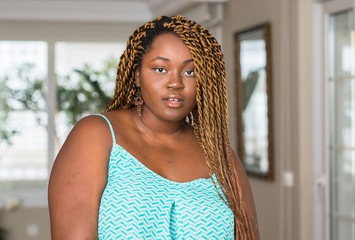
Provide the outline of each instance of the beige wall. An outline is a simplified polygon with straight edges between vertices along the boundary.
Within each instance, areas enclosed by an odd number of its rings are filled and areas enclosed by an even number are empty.
[[[227,72],[230,120],[230,134],[232,147],[236,150],[236,91],[234,65],[234,46],[233,37],[235,33],[246,28],[265,22],[271,22],[272,95],[273,139],[274,180],[270,182],[249,178],[255,199],[261,238],[265,240],[303,240],[312,239],[312,216],[312,165],[311,104],[312,97],[311,68],[311,0],[231,0],[226,4],[225,11],[223,46],[225,57]],[[283,187],[283,171],[291,171],[294,175],[294,186],[290,188]]]
[[[1,40],[35,40],[58,41],[88,41],[89,38],[91,42],[98,41],[126,42],[133,31],[141,24],[117,23],[92,23],[84,22],[86,23],[74,22],[33,22],[25,21],[27,22],[17,21],[0,21],[0,26]]]
[[[291,135],[297,136],[294,141],[298,143],[293,152],[292,158],[292,162],[299,163],[295,168],[298,192],[296,197],[299,206],[298,209],[294,209],[299,215],[295,214],[296,219],[299,223],[299,228],[293,231],[293,236],[298,236],[298,239],[313,239],[313,213],[313,153],[313,148],[312,144],[313,138],[312,130],[313,112],[313,100],[312,93],[313,89],[312,74],[312,11],[312,7],[314,0],[299,0],[293,7],[297,10],[295,21],[297,21],[296,31],[291,34],[291,38],[297,39],[297,47],[294,53],[297,63],[297,72],[296,79],[292,77],[291,82],[295,81],[297,83],[297,94],[293,95],[292,101],[297,105],[297,109],[295,118],[296,122],[292,127]]]
[[[4,227],[8,230],[8,234],[6,240],[50,240],[50,233],[49,214],[47,208],[21,208],[8,213],[4,214],[3,219]],[[33,226],[38,227],[38,236],[28,236],[27,231],[31,231],[29,228]]]
[[[234,52],[234,44],[233,37],[236,32],[244,29],[267,21],[271,22],[272,58],[272,75],[274,110],[273,111],[274,122],[273,126],[274,128],[273,137],[275,141],[274,154],[274,170],[275,174],[273,182],[268,182],[252,179],[250,181],[256,205],[261,239],[266,240],[274,240],[279,239],[279,224],[281,211],[280,207],[280,157],[277,148],[277,142],[280,142],[280,130],[275,126],[280,126],[280,119],[276,116],[280,115],[280,107],[278,107],[280,100],[279,90],[280,74],[280,58],[275,46],[280,46],[280,0],[240,0],[236,1],[229,1],[225,9],[225,17],[223,50],[225,55],[226,68],[227,72],[227,86],[229,99],[230,131],[231,144],[235,151],[237,150],[236,144],[236,101],[235,97],[236,91],[234,64],[235,59]]]

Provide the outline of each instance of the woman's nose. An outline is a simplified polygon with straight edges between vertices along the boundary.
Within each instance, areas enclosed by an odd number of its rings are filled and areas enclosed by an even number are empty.
[[[184,86],[182,79],[182,75],[181,77],[180,74],[174,74],[176,73],[169,75],[169,80],[167,84],[168,89],[181,90],[185,87]]]

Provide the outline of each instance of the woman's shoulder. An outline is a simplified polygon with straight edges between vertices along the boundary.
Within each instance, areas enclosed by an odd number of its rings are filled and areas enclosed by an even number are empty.
[[[120,119],[120,112],[117,117],[116,109],[115,111],[89,115],[82,118],[74,125],[64,143],[61,149],[61,151],[68,148],[71,149],[80,149],[84,148],[91,152],[99,150],[110,151],[113,145],[113,130],[112,125],[116,125],[117,119]]]
[[[110,125],[117,125],[117,123],[122,122],[127,118],[127,110],[113,110],[113,111],[101,113],[102,114],[94,114],[86,116],[81,119],[76,123],[71,132],[69,136],[74,133],[75,133],[84,138],[88,137],[92,138],[92,137],[101,139],[103,138],[107,138],[107,136],[111,136],[110,131]]]
[[[105,139],[110,135],[107,121],[101,116],[99,115],[90,115],[84,117],[77,122],[72,129],[69,135],[67,140],[72,138],[87,139],[87,138],[94,139],[101,141]]]

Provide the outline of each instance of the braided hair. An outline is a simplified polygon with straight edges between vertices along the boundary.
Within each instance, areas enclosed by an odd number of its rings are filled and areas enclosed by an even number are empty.
[[[195,22],[181,16],[168,17],[162,16],[146,23],[135,30],[128,40],[126,48],[121,57],[118,66],[115,90],[115,94],[105,111],[109,111],[117,109],[128,109],[133,107],[135,103],[135,96],[138,89],[135,83],[135,78],[134,74],[137,68],[139,69],[144,56],[151,48],[154,39],[159,35],[168,32],[174,33],[183,41],[190,51],[194,61],[196,82],[196,106],[192,112],[187,116],[187,120],[193,125],[195,135],[198,140],[205,155],[210,176],[215,174],[223,192],[219,192],[215,182],[212,177],[214,186],[217,190],[221,199],[228,205],[233,212],[235,223],[235,238],[241,240],[254,239],[253,226],[252,218],[248,214],[243,199],[242,191],[239,181],[235,162],[232,155],[228,134],[228,119],[225,65],[220,45],[208,30]]]

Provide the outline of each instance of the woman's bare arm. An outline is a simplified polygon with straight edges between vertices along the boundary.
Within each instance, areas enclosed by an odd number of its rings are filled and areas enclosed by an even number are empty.
[[[237,171],[239,180],[240,180],[240,186],[241,186],[245,204],[246,209],[253,222],[253,227],[255,239],[258,240],[260,239],[258,227],[257,218],[254,201],[252,193],[249,182],[242,163],[235,153],[233,151],[233,157],[236,162]]]
[[[112,138],[107,123],[102,117],[96,116],[89,116],[79,121],[72,130],[60,151],[55,161],[50,177],[48,193],[52,240],[60,240],[83,239],[87,240],[98,239],[98,214],[101,195],[105,187],[107,178],[107,166],[110,152],[112,145]]]

